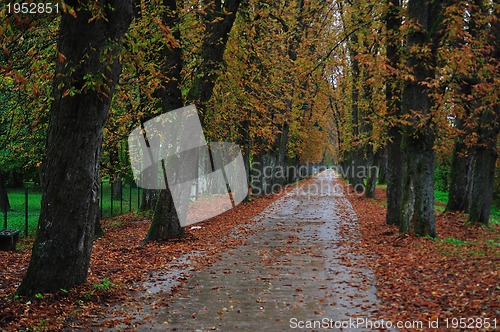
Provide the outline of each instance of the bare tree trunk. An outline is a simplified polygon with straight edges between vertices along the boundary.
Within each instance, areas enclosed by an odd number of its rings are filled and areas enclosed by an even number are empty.
[[[366,187],[365,192],[365,197],[370,198],[375,198],[375,192],[377,181],[379,177],[379,168],[378,166],[382,157],[382,153],[379,149],[374,155],[370,150],[370,157],[368,158],[369,162],[368,164],[369,166],[367,171],[368,175]]]
[[[194,76],[195,78],[186,100],[197,104],[202,126],[204,125],[204,109],[213,94],[213,89],[218,75],[217,71],[222,63],[225,47],[241,0],[230,0],[223,3],[215,1],[210,3],[206,9],[206,34],[202,48],[202,62]],[[183,99],[179,85],[182,79],[181,72],[183,65],[182,55],[183,51],[179,45],[170,45],[162,50],[162,55],[164,72],[169,81],[163,83],[160,93],[162,101],[162,108],[165,112],[183,107]],[[145,241],[157,241],[180,237],[184,236],[184,230],[180,225],[171,194],[170,190],[161,190],[151,226]],[[174,39],[180,40],[180,32],[177,26],[179,20],[176,0],[162,0],[166,10],[163,15],[163,24],[171,29]]]
[[[478,141],[475,147],[474,153],[473,182],[469,215],[469,222],[489,225],[489,218],[494,189],[495,175],[495,167],[497,156],[497,151],[498,137],[500,130],[500,108],[497,97],[494,102],[489,105],[482,105],[484,108],[478,117]],[[500,58],[500,22],[498,19],[498,6],[494,13],[488,13],[482,0],[476,1],[483,15],[492,15],[496,18],[491,25],[481,27],[488,30],[488,39],[493,47],[492,53],[487,62],[498,65]],[[491,84],[495,78],[495,76],[486,81]],[[482,28],[478,26],[478,31]]]
[[[115,177],[115,179],[111,181],[113,189],[112,195],[113,199],[117,199],[118,200],[122,198],[123,185],[121,176],[120,174],[116,174]]]
[[[379,173],[378,180],[378,184],[386,184],[387,182],[387,149],[388,148],[384,147],[379,160],[378,161]]]

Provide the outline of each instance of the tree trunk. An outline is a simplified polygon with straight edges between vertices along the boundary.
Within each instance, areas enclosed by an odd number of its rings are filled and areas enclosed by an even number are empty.
[[[111,181],[113,190],[112,195],[113,199],[114,199],[118,200],[122,198],[123,183],[122,182],[121,176],[118,174],[116,175],[115,176],[115,180]]]
[[[425,235],[436,237],[434,207],[434,155],[433,146],[434,138],[432,129],[428,128],[426,132],[416,137],[411,134],[404,135],[402,140],[403,160],[402,180],[401,217],[400,231],[422,236]]]
[[[282,127],[279,143],[279,148],[277,162],[277,166],[275,174],[275,178],[273,182],[277,184],[282,188],[284,184],[285,184],[287,180],[286,167],[287,162],[286,158],[287,150],[287,146],[289,130],[289,125],[286,121]]]
[[[386,184],[387,182],[387,149],[388,148],[384,147],[382,153],[381,151],[381,156],[378,162],[379,172],[378,180],[378,184]]]
[[[206,34],[202,48],[202,60],[186,100],[197,104],[202,126],[204,125],[204,108],[212,96],[214,86],[218,75],[216,71],[222,63],[224,50],[234,21],[236,16],[236,12],[240,4],[241,0],[230,0],[223,3],[212,1],[206,10],[207,15]],[[183,68],[183,49],[178,45],[170,45],[162,50],[163,72],[168,80],[162,84],[160,93],[162,101],[162,109],[164,113],[182,107],[183,103],[182,93],[179,85],[182,80],[181,72]],[[184,236],[184,230],[180,225],[171,194],[170,189],[161,191],[150,228],[144,241],[158,241]],[[164,0],[165,11],[162,18],[163,24],[170,29],[175,40],[180,41],[180,32],[177,26],[179,20],[176,0]]]
[[[469,214],[469,222],[489,225],[489,215],[493,197],[495,178],[495,168],[497,156],[497,151],[498,137],[500,130],[500,107],[498,104],[498,90],[495,97],[489,105],[485,103],[478,119],[479,127],[477,131],[478,137],[478,141],[475,147],[473,173],[473,183],[471,195],[471,202]],[[494,13],[488,13],[482,1],[477,1],[481,10],[484,15],[491,15],[496,18],[491,25],[482,27],[488,30],[488,39],[492,45],[493,50],[488,61],[490,65],[498,65],[500,58],[500,22],[498,19],[498,6]],[[498,75],[486,80],[487,83],[492,84]]]
[[[94,238],[99,238],[103,236],[104,234],[104,232],[102,228],[101,219],[100,213],[98,213],[95,221],[94,230]]]
[[[155,209],[159,195],[159,190],[149,189],[143,189],[142,194],[141,200],[140,209],[141,212],[152,211]]]
[[[170,190],[168,188],[160,191],[160,192],[152,222],[147,235],[143,242],[154,241],[161,241],[184,237],[184,228],[180,226],[180,223],[176,211]]]
[[[360,73],[358,55],[358,53],[355,48],[358,47],[358,38],[355,32],[351,37],[351,42],[349,51],[351,60],[352,91],[351,94],[351,109],[353,134],[353,140],[354,146],[352,147],[350,159],[351,163],[350,182],[357,193],[363,193],[365,189],[364,178],[359,174],[363,174],[365,165],[364,160],[364,153],[362,145],[360,143],[361,138],[360,135],[362,131],[362,121],[360,114],[359,103],[360,95],[359,97],[358,83],[360,79]]]
[[[7,181],[7,176],[8,174],[4,172],[0,172],[0,211],[2,212],[9,211],[11,206],[9,201],[6,183]]]
[[[132,0],[99,1],[107,19],[100,18],[91,20],[93,14],[87,11],[88,1],[66,1],[76,12],[76,18],[66,12],[62,14],[59,33],[58,52],[65,57],[56,62],[56,73],[54,81],[54,97],[51,108],[42,186],[43,192],[38,229],[28,270],[17,292],[22,295],[30,295],[46,292],[54,292],[84,283],[87,278],[94,235],[94,227],[98,212],[99,181],[98,174],[103,130],[108,114],[112,95],[121,69],[117,56],[120,40],[127,30],[133,17]],[[83,86],[89,78],[104,80],[99,89],[88,89]],[[66,93],[70,89],[83,90],[74,94]]]
[[[169,45],[169,47],[164,47],[161,52],[162,64],[162,71],[167,78],[162,84],[159,93],[161,97],[161,106],[164,113],[183,107],[183,102],[181,90],[179,85],[181,81],[181,71],[183,67],[183,49],[178,45]],[[157,202],[155,207],[153,219],[144,242],[153,241],[162,241],[174,238],[181,238],[184,234],[184,230],[180,223],[169,188],[160,191]],[[180,31],[175,27],[178,23],[178,13],[176,0],[164,0],[163,4],[165,8],[162,19],[164,25],[171,29],[173,37],[178,41],[180,40]],[[165,176],[165,183],[168,187],[168,183]],[[164,166],[162,171],[165,172]]]
[[[393,126],[389,129],[388,133],[391,140],[387,144],[387,188],[386,192],[387,198],[387,205],[386,222],[387,224],[399,226],[400,222],[402,183],[402,166],[401,137],[400,128]]]
[[[409,115],[408,122],[403,131],[401,148],[403,152],[402,190],[400,231],[422,236],[427,235],[436,237],[434,206],[434,131],[432,127],[430,114],[433,107],[433,101],[429,94],[430,92],[425,82],[434,78],[435,72],[438,27],[437,22],[441,7],[440,2],[430,2],[426,0],[409,0],[408,5],[408,19],[421,27],[413,30],[408,35],[408,48],[421,53],[420,49],[430,45],[432,52],[428,54],[408,54],[407,63],[408,68],[414,79],[406,80],[403,94],[402,109],[405,114]]]
[[[478,131],[479,137],[479,141],[475,149],[474,155],[473,176],[473,181],[470,204],[469,217],[469,222],[483,224],[489,226],[489,216],[493,198],[495,169],[497,154],[497,140],[500,128],[500,107],[496,106],[493,110],[484,110],[480,120],[481,126]]]
[[[387,197],[387,204],[386,223],[392,225],[400,226],[400,209],[402,169],[401,146],[401,134],[400,129],[395,120],[401,116],[401,110],[399,80],[396,71],[399,65],[400,59],[398,47],[399,39],[399,29],[401,25],[401,18],[398,16],[401,8],[400,0],[387,0],[388,7],[386,15],[386,21],[387,39],[386,52],[388,64],[391,68],[391,72],[388,76],[385,83],[386,89],[386,101],[389,116],[394,119],[388,130],[387,155],[386,167]]]
[[[454,153],[453,151],[450,173],[450,183],[448,201],[446,208],[446,212],[459,211],[463,211],[468,212],[470,207],[472,174],[473,158],[472,152],[467,147],[464,141],[464,137],[462,135],[455,144]]]
[[[368,160],[369,160],[367,172],[368,177],[367,178],[367,182],[365,192],[365,198],[375,198],[375,192],[377,181],[379,177],[379,170],[378,165],[381,158],[381,154],[380,150],[374,154],[370,151]],[[370,146],[369,149],[373,149]]]
[[[264,196],[264,178],[263,174],[264,166],[264,160],[263,156],[264,152],[260,151],[254,158],[251,169],[251,185],[252,195],[257,196]]]

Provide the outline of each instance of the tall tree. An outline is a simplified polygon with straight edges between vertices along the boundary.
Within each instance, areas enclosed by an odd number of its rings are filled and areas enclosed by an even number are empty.
[[[406,63],[408,74],[404,84],[402,104],[402,111],[407,122],[403,129],[401,148],[403,152],[402,189],[400,231],[421,235],[436,237],[434,205],[434,144],[435,134],[432,123],[432,117],[434,104],[428,84],[435,76],[435,71],[442,3],[438,1],[418,0],[409,0],[408,5],[408,17],[409,31],[407,37],[407,44],[408,50]]]
[[[102,133],[121,66],[118,60],[120,41],[127,30],[133,17],[133,0],[102,0],[97,2],[69,0],[65,3],[72,8],[71,12],[63,12],[59,29],[58,56],[51,109],[46,151],[43,167],[42,206],[37,233],[28,270],[18,290],[20,295],[32,295],[39,292],[55,292],[62,288],[67,289],[84,282],[87,278],[94,235],[94,224],[97,217],[99,184],[98,175]]]
[[[167,44],[162,47],[160,52],[162,61],[161,65],[163,77],[162,83],[157,93],[161,101],[161,108],[163,112],[167,112],[183,107],[183,100],[180,85],[182,79],[181,72],[183,65],[183,51],[178,41],[180,41],[180,31],[177,26],[179,18],[179,13],[176,0],[163,0],[164,7],[162,17],[162,24],[171,32],[172,36],[167,36]],[[143,241],[156,241],[182,237],[184,234],[184,229],[181,225],[177,214],[171,192],[167,183],[167,188],[160,191],[152,221],[146,237]]]
[[[402,169],[401,146],[401,129],[399,125],[398,120],[401,114],[401,97],[398,77],[397,72],[400,60],[399,53],[399,30],[401,26],[401,19],[400,15],[401,5],[400,0],[387,0],[387,4],[385,20],[386,26],[386,47],[387,67],[386,92],[387,114],[390,120],[388,131],[387,154],[388,161],[386,169],[387,183],[387,204],[386,223],[399,226],[400,222],[400,204]]]

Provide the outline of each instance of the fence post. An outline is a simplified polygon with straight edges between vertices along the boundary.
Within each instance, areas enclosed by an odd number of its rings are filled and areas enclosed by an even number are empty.
[[[100,218],[101,220],[103,216],[103,182],[101,179],[100,194],[100,209],[101,213]]]
[[[133,211],[132,210],[132,186],[130,183],[129,188],[129,212]]]
[[[111,188],[110,193],[111,202],[110,213],[110,217],[114,216],[113,215],[113,181],[110,180],[110,190]]]
[[[25,187],[25,237],[28,237],[28,233],[29,215],[29,208],[28,203],[29,205],[28,192],[28,187]]]

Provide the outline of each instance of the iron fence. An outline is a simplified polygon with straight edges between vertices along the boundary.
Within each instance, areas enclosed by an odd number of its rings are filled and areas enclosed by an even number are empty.
[[[6,190],[10,205],[8,209],[0,209],[3,221],[2,223],[3,229],[16,229],[21,230],[24,236],[33,235],[37,228],[41,204],[41,194],[40,189],[34,186],[25,186],[24,188],[12,189]],[[102,181],[99,194],[100,218],[104,219],[140,210],[142,190],[134,184],[126,183],[111,183],[108,181]]]

